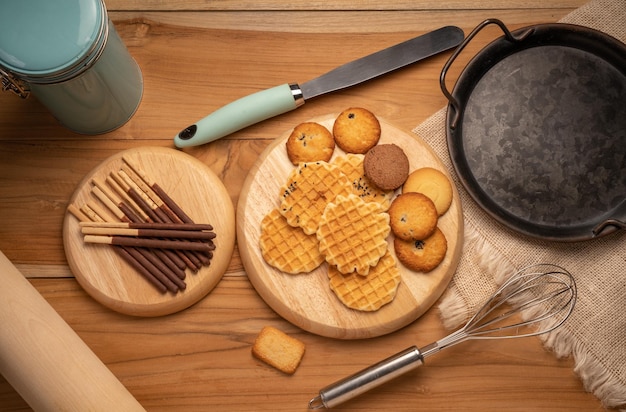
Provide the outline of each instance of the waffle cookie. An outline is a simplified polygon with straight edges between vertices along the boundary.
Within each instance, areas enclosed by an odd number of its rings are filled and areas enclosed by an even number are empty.
[[[401,277],[393,255],[388,250],[380,260],[377,265],[372,268],[369,275],[365,277],[355,273],[344,275],[334,266],[329,267],[328,275],[331,289],[342,303],[348,307],[356,310],[365,311],[376,311],[386,304],[392,302],[395,297],[398,287],[401,281]]]
[[[317,232],[317,238],[320,242],[319,248],[328,263],[337,267],[338,271],[345,274],[356,272],[360,275],[367,276],[371,267],[376,265],[387,250],[386,237],[390,234],[389,217],[378,204],[365,202],[354,193],[347,196],[339,195],[333,202],[328,204],[321,218]]]
[[[327,204],[331,202],[339,195],[346,196],[353,193],[351,184],[347,177],[336,166],[321,161],[319,162],[301,163],[291,174],[285,186],[281,188],[281,202],[279,211],[286,219],[289,225],[301,228],[308,235],[316,233],[320,219]]]
[[[374,202],[380,204],[385,212],[389,208],[394,192],[392,191],[385,191],[372,184],[369,179],[365,176],[363,164],[364,159],[364,155],[358,154],[348,154],[344,156],[338,156],[332,163],[340,168],[341,172],[345,174],[352,183],[353,190],[366,202]]]
[[[281,215],[277,209],[274,209],[262,219],[261,226],[261,234],[259,242],[262,255],[265,261],[272,266],[284,272],[291,274],[295,274],[309,272],[315,269],[324,261],[324,257],[319,251],[318,245],[319,243],[315,235],[307,235],[298,227],[293,227],[288,224],[285,218]]]

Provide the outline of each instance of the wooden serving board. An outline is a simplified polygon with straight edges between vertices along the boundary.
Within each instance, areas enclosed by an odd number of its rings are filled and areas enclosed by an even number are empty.
[[[330,289],[327,276],[328,266],[324,263],[311,273],[292,275],[284,273],[265,263],[259,248],[260,222],[267,213],[279,206],[279,192],[294,167],[288,159],[285,146],[290,130],[273,142],[261,155],[245,181],[237,208],[237,233],[239,249],[242,261],[251,282],[259,294],[271,308],[287,320],[307,331],[324,336],[342,339],[355,339],[375,337],[395,331],[412,322],[428,310],[444,291],[456,270],[462,249],[463,231],[462,212],[458,194],[454,187],[452,207],[439,219],[438,225],[447,238],[448,250],[444,261],[430,273],[413,272],[398,263],[402,279],[395,300],[375,312],[363,312],[348,308],[341,303]],[[381,143],[393,143],[403,148],[409,159],[411,171],[426,166],[440,170],[450,177],[436,154],[423,141],[395,127],[380,118],[381,126]],[[309,120],[322,124],[331,131],[337,113]],[[344,154],[340,149],[336,148],[332,158]],[[393,235],[389,235],[388,242],[393,252]]]
[[[70,203],[80,207],[88,203],[99,203],[91,193],[93,178],[103,181],[110,172],[117,172],[123,163],[122,157],[127,157],[168,194],[195,223],[208,223],[214,226],[216,248],[209,266],[204,266],[194,273],[187,268],[186,289],[175,294],[169,292],[161,294],[107,245],[87,244],[83,242],[78,219],[67,212],[63,226],[63,237],[66,256],[71,270],[86,292],[103,305],[121,313],[138,316],[159,316],[173,313],[191,306],[209,293],[218,283],[228,267],[235,246],[235,214],[232,201],[221,180],[202,162],[180,151],[157,147],[142,147],[121,152],[107,159],[85,177],[71,198]]]

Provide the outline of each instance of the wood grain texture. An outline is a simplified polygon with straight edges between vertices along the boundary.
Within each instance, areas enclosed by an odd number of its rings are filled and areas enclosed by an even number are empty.
[[[287,2],[280,0],[227,0],[216,2],[209,2],[198,0],[187,0],[183,2],[174,0],[168,0],[156,2],[148,0],[136,0],[131,2],[122,0],[110,0],[106,2],[108,10],[143,10],[150,9],[167,11],[172,10],[229,10],[262,11],[302,10],[306,11],[319,10],[325,11],[332,10],[342,11],[361,10],[383,11],[388,10],[396,11],[419,10],[449,10],[458,9],[462,10],[511,8],[515,9],[544,8],[548,5],[542,0],[525,0],[521,1],[499,0],[451,0],[447,1],[433,0],[397,0],[384,2],[373,0],[337,0],[329,3],[323,0],[294,0]],[[585,0],[552,0],[548,7],[561,8],[577,7],[584,4]]]
[[[422,318],[398,332],[382,337],[364,340],[336,340],[308,333],[280,318],[264,302],[252,287],[243,272],[230,272],[206,299],[178,314],[163,318],[133,318],[105,309],[88,296],[77,283],[66,279],[33,279],[33,284],[148,411],[163,412],[176,411],[307,411],[306,404],[319,389],[413,344],[423,346],[446,335],[436,310],[428,311]],[[336,409],[340,411],[498,411],[517,411],[584,412],[604,410],[593,396],[583,390],[572,370],[572,359],[558,359],[543,349],[538,338],[494,342],[470,342],[454,347],[428,359],[426,365]],[[303,341],[308,346],[301,365],[293,376],[286,376],[254,359],[249,351],[257,333],[268,323]],[[32,411],[0,376],[0,411]]]
[[[288,81],[306,81],[338,65],[444,25],[459,25],[466,34],[486,18],[500,18],[513,28],[558,20],[587,0],[487,0],[395,0],[385,1],[355,0],[296,2],[277,0],[251,1],[105,0],[115,26],[144,74],[145,90],[139,110],[124,127],[102,136],[81,136],[65,130],[35,99],[22,100],[8,93],[0,93],[0,249],[148,411],[305,411],[308,400],[321,388],[413,344],[425,345],[446,335],[435,306],[403,329],[387,335],[365,340],[339,340],[308,333],[281,318],[260,297],[246,276],[237,247],[222,279],[208,296],[183,311],[163,317],[133,317],[109,310],[86,293],[71,274],[63,248],[62,228],[67,203],[86,174],[117,152],[144,146],[173,147],[172,136],[190,123],[240,96]],[[428,360],[426,366],[354,400],[336,410],[362,411],[604,411],[598,400],[584,389],[569,359],[558,359],[543,349],[539,340],[533,338],[503,342],[468,342]],[[279,136],[300,122],[354,105],[369,107],[401,129],[410,130],[447,104],[438,84],[440,70],[450,54],[445,53],[412,67],[351,89],[317,98],[295,111],[251,127],[208,145],[184,150],[214,172],[224,184],[232,203],[237,205],[242,185],[260,154]],[[249,351],[257,333],[268,323],[304,341],[308,348],[301,366],[290,378],[254,360]],[[33,411],[4,378],[0,377],[0,412]],[[448,77],[451,85],[462,67],[483,47],[501,33],[494,29],[476,38],[461,55]]]
[[[84,177],[69,203],[81,207],[86,204],[98,203],[91,193],[93,180],[104,181],[111,172],[117,173],[124,162],[123,158],[128,159],[169,195],[195,223],[211,223],[217,236],[214,241],[216,247],[210,265],[201,267],[195,274],[189,270],[185,279],[186,289],[177,293],[159,293],[108,245],[88,244],[84,242],[78,220],[68,212],[63,225],[64,248],[71,269],[78,281],[93,298],[108,308],[130,315],[141,316],[161,316],[183,310],[204,297],[217,285],[227,268],[232,256],[235,243],[235,216],[233,204],[221,180],[200,161],[177,150],[154,147],[140,147],[121,152],[107,159]]]
[[[402,279],[395,300],[376,311],[368,313],[350,309],[343,305],[329,289],[326,262],[309,274],[289,275],[268,265],[262,257],[259,246],[261,219],[280,204],[280,189],[286,182],[294,167],[287,157],[285,143],[290,134],[290,129],[271,144],[260,156],[243,186],[242,195],[237,206],[237,234],[242,261],[251,282],[262,297],[281,316],[307,331],[329,337],[344,339],[359,339],[375,337],[395,331],[412,322],[428,310],[444,291],[453,275],[459,260],[463,242],[463,217],[458,195],[455,191],[450,209],[439,219],[438,225],[448,240],[448,251],[443,262],[430,273],[413,272],[397,262]],[[420,139],[409,135],[383,119],[379,119],[381,126],[380,144],[394,143],[402,148],[409,159],[411,171],[421,167],[432,167],[448,174],[441,162],[431,149]],[[331,131],[337,114],[325,115],[308,120],[324,126]],[[330,162],[345,153],[337,147]],[[393,235],[386,239],[393,254]]]

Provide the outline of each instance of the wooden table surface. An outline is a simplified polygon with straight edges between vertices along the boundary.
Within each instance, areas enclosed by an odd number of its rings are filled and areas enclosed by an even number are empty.
[[[500,18],[513,29],[535,23],[554,22],[583,4],[586,0],[435,0],[243,1],[108,0],[107,5],[114,24],[143,71],[145,86],[142,104],[131,121],[118,130],[99,136],[80,136],[61,127],[35,98],[23,101],[9,93],[0,93],[0,248],[148,411],[306,410],[308,402],[322,387],[411,345],[423,346],[446,335],[436,308],[400,331],[382,337],[355,341],[334,340],[307,333],[278,317],[255,292],[246,276],[236,249],[224,278],[209,296],[182,312],[158,318],[140,318],[118,314],[100,305],[81,289],[67,266],[62,243],[62,222],[69,199],[83,177],[106,158],[125,149],[143,146],[173,147],[172,137],[182,128],[240,96],[286,82],[304,82],[336,66],[438,27],[458,24],[467,33],[486,18]],[[573,371],[572,359],[558,359],[544,350],[537,338],[517,340],[468,343],[449,349],[428,360],[427,365],[342,406],[338,410],[521,410],[604,410],[597,398],[586,392]],[[438,84],[439,73],[450,52],[404,70],[348,90],[317,98],[295,111],[251,127],[213,143],[184,150],[209,166],[224,181],[234,205],[238,201],[243,181],[260,153],[273,139],[305,119],[361,105],[408,131],[446,104]],[[286,376],[251,357],[250,349],[255,337],[264,325],[273,325],[305,342],[308,351],[294,376]],[[462,66],[490,40],[500,35],[497,28],[488,28],[463,52],[448,78],[452,85]],[[24,399],[0,376],[0,411],[30,410]]]

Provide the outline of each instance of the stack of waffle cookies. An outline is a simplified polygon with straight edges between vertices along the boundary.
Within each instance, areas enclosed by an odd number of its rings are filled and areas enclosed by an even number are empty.
[[[350,180],[337,164],[321,161],[302,163],[296,167],[281,191],[280,205],[265,216],[261,223],[260,247],[263,257],[268,264],[286,273],[295,274],[310,272],[326,261],[329,265],[328,274],[331,288],[342,302],[353,309],[372,311],[393,300],[400,280],[394,257],[389,253],[386,239],[390,233],[389,216],[382,205],[376,201],[368,201],[361,197],[353,187],[354,180]],[[386,254],[385,265],[388,270],[375,269]],[[351,164],[340,156],[339,163],[345,165]],[[356,178],[364,181],[364,174]],[[375,278],[378,286],[372,285]]]
[[[378,142],[376,138],[372,145],[361,153],[341,153],[330,160],[325,149],[326,157],[322,160],[315,160],[315,156],[302,160],[304,151],[301,146],[297,163],[281,188],[277,201],[278,205],[263,217],[261,222],[260,249],[265,262],[286,274],[297,275],[312,272],[321,265],[327,264],[329,287],[344,305],[355,310],[372,312],[393,301],[402,280],[396,257],[387,240],[392,233],[393,224],[389,209],[398,197],[395,190],[383,190],[368,177],[364,165],[366,152]],[[296,142],[304,142],[306,136],[300,131]],[[291,151],[288,140],[287,152]]]

